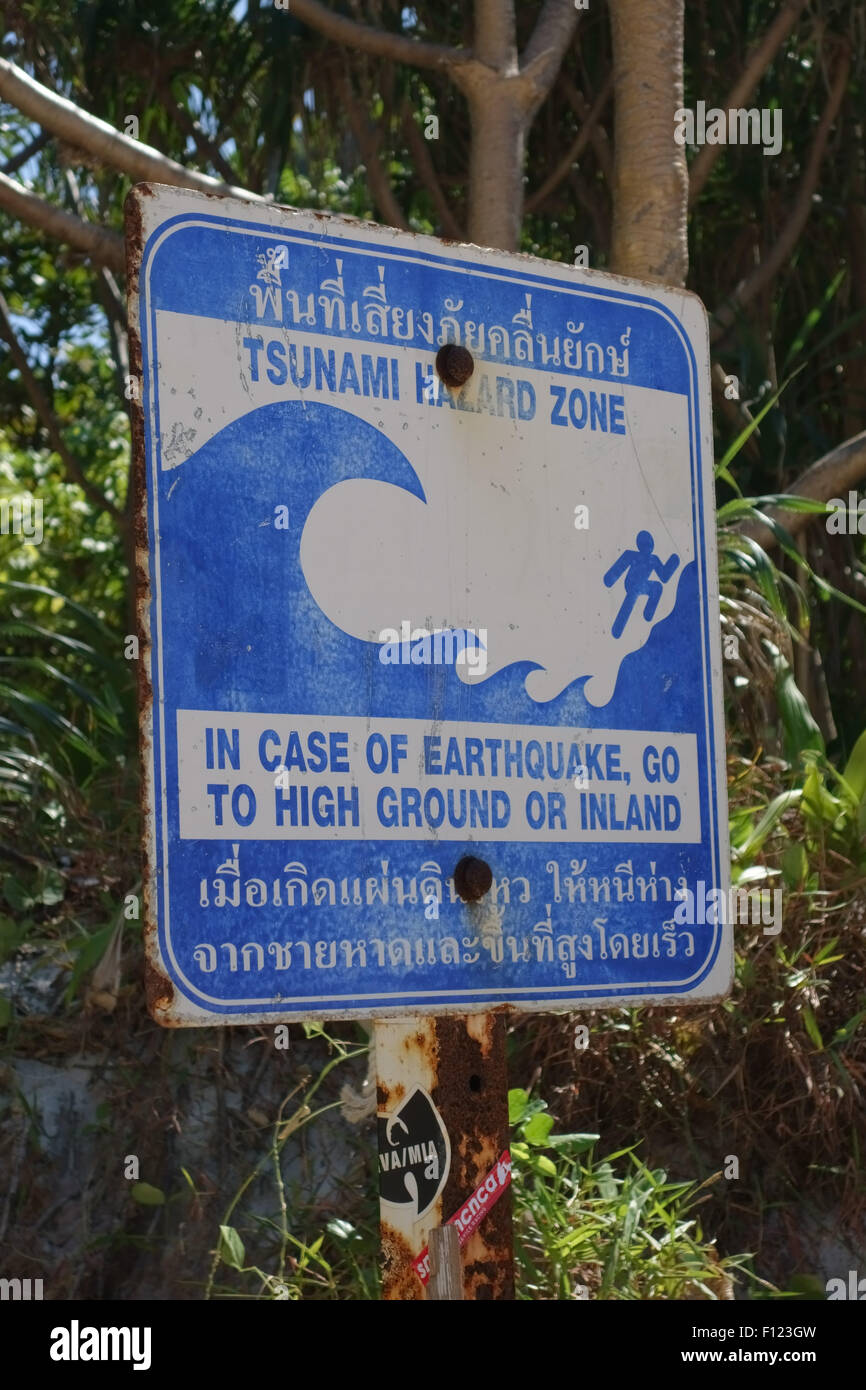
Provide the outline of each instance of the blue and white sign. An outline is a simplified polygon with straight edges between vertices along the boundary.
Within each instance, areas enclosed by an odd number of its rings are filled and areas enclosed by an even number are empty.
[[[728,990],[733,959],[725,912],[706,906],[728,896],[728,856],[706,315],[695,296],[553,263],[445,243],[362,223],[143,185],[132,192],[132,321],[140,335],[149,586],[139,604],[153,701],[142,710],[149,818],[148,935],[151,1010],[160,1021],[185,1024],[381,1014],[592,1007],[613,1002],[702,1001]],[[452,875],[467,854],[489,865],[493,885],[477,904],[461,901]],[[434,366],[444,344],[468,347],[475,369],[461,389],[446,389]]]

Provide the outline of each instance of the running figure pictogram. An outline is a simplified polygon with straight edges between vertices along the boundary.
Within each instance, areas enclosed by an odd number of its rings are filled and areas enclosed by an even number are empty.
[[[654,537],[647,531],[641,530],[636,537],[637,550],[626,550],[604,575],[603,583],[610,589],[624,573],[626,594],[611,630],[614,638],[620,638],[639,596],[645,596],[644,617],[648,622],[652,620],[663,592],[663,586],[672,576],[679,564],[679,555],[673,554],[664,564],[654,552]],[[659,576],[658,580],[651,578],[653,572]]]

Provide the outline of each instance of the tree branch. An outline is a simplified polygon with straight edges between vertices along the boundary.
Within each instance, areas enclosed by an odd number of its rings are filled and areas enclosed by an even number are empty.
[[[829,452],[810,467],[785,490],[788,494],[825,502],[854,488],[866,477],[866,430]],[[781,507],[768,510],[767,514],[780,523],[793,536],[815,519],[822,519],[820,513],[790,512]],[[766,550],[777,544],[775,536],[769,528],[757,522],[749,522],[742,525],[739,529]]]
[[[765,71],[772,61],[785,38],[790,33],[808,0],[787,0],[764,36],[748,55],[744,69],[722,106],[725,110],[741,108],[747,104]],[[689,202],[690,206],[697,200],[717,159],[723,151],[724,146],[706,144],[701,148],[689,171]]]
[[[0,173],[0,205],[17,218],[84,253],[97,263],[122,273],[125,269],[124,241],[122,236],[105,228],[90,224],[52,204]]]
[[[525,210],[528,214],[535,211],[568,175],[592,137],[595,128],[613,91],[613,74],[609,74],[602,89],[596,98],[574,141],[566,153],[547,178],[533,194],[526,199]]]
[[[324,37],[346,46],[419,67],[434,68],[446,68],[474,61],[471,51],[414,39],[360,23],[335,13],[317,0],[290,0],[292,14]]]
[[[747,406],[738,400],[728,398],[725,393],[728,383],[728,375],[719,362],[713,362],[711,370],[711,380],[714,404],[728,419],[738,434],[753,421],[753,417]],[[757,462],[761,461],[756,429],[744,442],[743,451],[746,456]]]
[[[447,237],[458,241],[465,239],[463,232],[455,216],[439,181],[426,140],[416,124],[411,106],[407,101],[403,107],[402,118],[407,141],[416,169],[433,202],[442,232]]]
[[[36,154],[49,143],[51,137],[49,133],[42,131],[27,145],[15,155],[11,157],[3,167],[2,172],[9,176],[15,173]]]
[[[86,477],[81,467],[64,442],[56,416],[44,391],[33,372],[13,326],[5,298],[0,292],[0,335],[6,340],[14,363],[21,375],[22,380],[33,407],[48,435],[52,448],[59,456],[69,479],[79,485],[88,498],[96,507],[109,513],[117,525],[122,525],[122,516],[116,506],[93,484]]]
[[[519,68],[521,75],[532,84],[536,106],[542,102],[552,86],[576,29],[578,17],[572,0],[545,0],[544,6],[520,60]]]
[[[174,96],[170,81],[163,79],[159,83],[160,96],[185,136],[192,139],[200,155],[209,161],[214,168],[218,170],[222,178],[229,184],[233,182],[235,174],[228,162],[223,156],[219,148],[206,134],[197,121],[192,118],[183,106]]]
[[[404,230],[409,230],[409,225],[396,198],[388,176],[379,158],[379,141],[368,125],[366,114],[362,111],[351,87],[351,78],[342,73],[338,79],[341,94],[366,171],[369,188],[380,215],[386,223]]]
[[[123,401],[131,418],[131,401],[126,400],[126,378],[129,374],[129,364],[128,343],[126,329],[122,314],[122,304],[117,285],[111,272],[104,267],[97,267],[96,272],[98,297],[105,312],[115,369],[115,378]]]
[[[479,61],[495,75],[503,77],[514,77],[518,75],[518,62],[514,0],[473,0],[473,51]]]
[[[650,8],[641,0],[609,0],[613,74],[615,86],[613,216],[610,268],[614,273],[676,286],[684,286],[688,270],[687,209],[688,175],[685,148],[676,144],[672,114],[683,104],[684,0],[657,0]]]
[[[148,180],[222,195],[262,201],[259,195],[186,168],[153,148],[120,133],[107,123],[83,111],[72,102],[53,93],[7,60],[0,58],[0,96],[56,136],[136,180]]]
[[[609,208],[597,182],[591,181],[583,176],[576,165],[569,174],[569,183],[573,186],[579,202],[583,208],[587,210],[592,220],[595,231],[595,246],[599,248],[609,248],[610,243],[611,223]]]
[[[831,127],[838,113],[844,96],[851,64],[850,52],[846,46],[838,61],[829,97],[812,144],[798,191],[787,222],[769,253],[746,279],[739,284],[726,302],[715,314],[710,334],[710,343],[718,343],[736,319],[737,313],[767,286],[775,277],[789,258],[803,231],[811,211],[814,192],[819,180],[821,166]]]
[[[125,401],[126,378],[129,373],[129,360],[125,306],[116,282],[110,270],[102,265],[95,268],[97,295],[105,312],[114,365],[116,383],[120,399]],[[72,169],[65,169],[65,180],[70,201],[76,213],[82,217],[84,211],[77,179]],[[131,416],[131,402],[126,401],[127,413]]]
[[[614,170],[610,143],[604,127],[597,122],[589,127],[594,151],[609,188],[613,186]],[[563,73],[560,83],[560,88],[580,121],[588,122],[591,113],[583,93],[575,86],[567,75]],[[608,80],[613,84],[613,75],[611,71]]]

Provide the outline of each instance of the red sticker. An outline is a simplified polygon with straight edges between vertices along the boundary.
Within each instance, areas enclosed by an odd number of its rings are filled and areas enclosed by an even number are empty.
[[[505,1149],[493,1169],[474,1191],[462,1208],[445,1223],[457,1225],[461,1249],[481,1223],[486,1213],[498,1200],[511,1182],[511,1166],[510,1151]],[[413,1264],[423,1284],[428,1284],[430,1272],[429,1246],[425,1246],[424,1250],[413,1260]]]

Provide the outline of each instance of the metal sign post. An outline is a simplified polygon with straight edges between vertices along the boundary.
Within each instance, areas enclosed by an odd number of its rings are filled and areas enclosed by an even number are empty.
[[[374,1030],[379,1118],[380,1207],[383,1262],[383,1296],[387,1299],[421,1299],[430,1276],[430,1230],[450,1222],[458,1234],[464,1298],[513,1298],[511,1215],[507,1190],[510,1174],[504,1013],[442,1018],[419,1018],[376,1023]],[[447,1145],[436,1144],[439,1130],[447,1136]]]
[[[424,1296],[431,1228],[457,1226],[466,1297],[509,1297],[505,1012],[648,1003],[686,1004],[721,997],[732,978],[727,842],[707,325],[700,301],[684,292],[312,213],[139,184],[127,202],[132,368],[140,388],[134,435],[145,815],[147,987],[152,1016],[167,1026],[372,1017],[376,1039],[386,1297]]]

